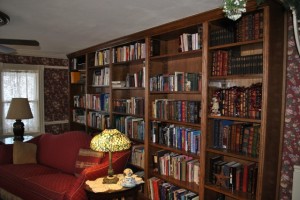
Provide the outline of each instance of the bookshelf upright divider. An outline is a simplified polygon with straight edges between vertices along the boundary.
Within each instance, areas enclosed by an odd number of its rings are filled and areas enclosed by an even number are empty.
[[[183,196],[202,199],[254,199],[259,200],[268,198],[276,191],[279,159],[273,152],[279,153],[280,144],[282,104],[283,56],[284,39],[283,35],[284,13],[281,5],[275,2],[268,2],[257,7],[256,1],[250,0],[247,4],[247,11],[238,21],[231,21],[225,17],[221,9],[217,9],[175,21],[100,44],[69,54],[70,84],[70,130],[83,130],[91,134],[99,133],[104,128],[91,125],[91,116],[106,116],[107,125],[117,128],[132,140],[132,156],[128,167],[138,171],[143,170],[145,183],[143,192],[145,197],[151,199],[163,199],[165,195],[171,195],[163,191],[172,190],[179,197]],[[109,102],[105,109],[99,109],[86,102],[88,97],[95,100],[99,97],[101,106],[101,95],[110,97],[104,102]],[[228,175],[231,184],[218,180],[221,174]],[[76,82],[71,81],[71,76],[80,74],[81,79]],[[102,77],[108,73],[109,80]]]

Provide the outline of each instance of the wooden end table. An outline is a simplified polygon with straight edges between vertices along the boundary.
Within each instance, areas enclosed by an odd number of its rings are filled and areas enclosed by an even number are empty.
[[[138,198],[138,192],[142,184],[139,184],[134,187],[130,188],[124,188],[124,187],[120,190],[109,190],[105,192],[99,192],[97,193],[93,192],[86,184],[85,189],[86,193],[89,200],[109,200],[116,199],[121,200],[123,196],[126,200],[137,200]]]
[[[1,138],[0,136],[0,141],[4,143],[5,144],[13,144],[14,142],[14,136],[2,136]],[[24,139],[23,142],[25,142],[33,138],[33,136],[29,135],[24,135]]]

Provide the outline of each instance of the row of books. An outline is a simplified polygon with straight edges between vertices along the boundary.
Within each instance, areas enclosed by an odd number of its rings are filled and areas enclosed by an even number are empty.
[[[263,14],[262,10],[254,13],[250,13],[244,16],[238,21],[237,20],[236,29],[236,40],[237,42],[241,42],[246,41],[259,39],[263,38],[263,29],[264,25]]]
[[[85,57],[83,56],[75,58],[74,57],[71,61],[71,71],[76,71],[82,69],[86,68],[85,67],[85,63],[86,65],[85,61]]]
[[[258,55],[240,56],[232,55],[232,51],[221,50],[217,50],[212,52],[212,64],[211,75],[214,76],[238,75],[243,74],[258,74],[262,73],[263,67],[263,58],[262,54]]]
[[[257,176],[258,170],[257,164],[253,162],[247,162],[243,163],[236,161],[224,161],[223,157],[221,156],[217,156],[215,157],[211,157],[210,160],[209,179],[212,184],[216,184],[217,182],[216,174],[222,174],[227,178],[223,187],[225,186],[225,188],[230,189],[233,191],[239,191],[254,194],[256,193]]]
[[[137,115],[144,115],[144,98],[142,97],[132,97],[129,99],[114,99],[112,100],[113,106],[113,111],[123,113]]]
[[[105,114],[93,111],[89,111],[87,115],[87,124],[90,128],[91,127],[103,130],[109,127],[109,121],[110,119],[108,114]]]
[[[223,116],[234,117],[238,117],[256,119],[261,119],[262,94],[262,83],[255,83],[248,87],[242,87],[236,86],[228,88],[221,88],[216,90],[213,95],[214,98],[217,98],[219,110],[219,115]],[[213,106],[213,102],[211,102],[212,108]],[[212,116],[214,114],[212,110]]]
[[[110,77],[109,79],[110,73],[110,69],[109,67],[105,67],[105,68],[95,70],[93,74],[92,85],[95,86],[108,86],[110,81]]]
[[[150,91],[163,91],[167,92],[178,91],[197,91],[201,90],[201,75],[198,73],[193,73],[177,72],[177,71],[173,73],[175,74],[160,74],[150,77]]]
[[[85,96],[79,95],[74,95],[73,97],[74,107],[77,108],[85,108],[86,103],[86,99]]]
[[[175,124],[169,124],[158,121],[151,121],[150,127],[151,131],[151,142],[156,143],[170,147],[197,154],[199,154],[200,150],[200,139],[201,131],[199,130],[184,127],[178,126],[173,125]]]
[[[130,61],[134,60],[143,59],[146,57],[146,52],[145,43],[143,42],[136,42],[136,43],[119,47],[115,48],[112,49],[113,55],[112,54],[113,63]]]
[[[131,74],[128,73],[126,76],[126,87],[145,87],[145,66],[143,66],[142,69],[141,69],[135,73]]]
[[[189,183],[194,183],[199,184],[199,175],[200,165],[199,160],[193,158],[186,155],[183,155],[168,151],[169,150],[158,150],[154,155],[153,159],[154,167],[154,171],[156,171],[160,174],[162,175],[171,177],[177,180],[191,182]]]
[[[86,94],[86,108],[88,109],[92,109],[98,111],[110,112],[109,111],[109,105],[110,97],[109,93],[102,93],[100,94]]]
[[[241,42],[260,39],[263,38],[263,12],[261,11],[257,11],[259,12],[251,13],[245,15],[239,20],[235,23],[233,22],[229,22],[221,28],[213,30],[210,33],[210,46],[213,46],[227,44],[237,42]]]
[[[107,50],[97,51],[95,52],[94,65],[94,66],[98,66],[107,65],[110,63],[110,51],[108,48]]]
[[[233,24],[230,24],[225,27],[227,28],[222,28],[214,30],[213,29],[210,33],[210,46],[223,45],[223,44],[234,43],[235,41],[235,29]]]
[[[201,105],[200,101],[190,101],[182,100],[162,99],[157,99],[153,101],[152,102],[152,117],[157,119],[166,120],[170,120],[183,122],[192,123],[199,123],[200,121],[200,115]]]
[[[213,121],[214,130],[213,128],[213,147],[215,148],[226,149],[230,151],[230,152],[234,152],[254,157],[258,157],[259,153],[259,147],[260,135],[261,125],[259,124],[236,122],[229,120],[219,120],[217,119]]]
[[[76,122],[82,124],[86,124],[86,114],[85,110],[81,109],[74,109],[72,110],[73,116],[73,122]]]
[[[149,199],[152,200],[180,200],[184,199],[185,200],[199,200],[199,196],[195,193],[179,187],[172,184],[168,182],[166,182],[156,177],[152,177],[148,179],[149,195]]]
[[[116,116],[115,117],[115,127],[121,132],[125,134],[130,138],[139,140],[143,141],[144,139],[144,134],[145,130],[144,129],[145,125],[144,125],[145,123],[143,118],[139,118],[131,116],[122,116],[118,115]]]
[[[142,168],[144,168],[144,153],[145,155],[144,149],[144,145],[134,145],[133,147],[132,145],[131,154],[131,164],[133,164]]]
[[[202,26],[199,26],[199,33],[184,33],[180,35],[179,40],[180,43],[179,52],[184,52],[193,50],[197,50],[201,48],[202,44],[202,39],[201,41],[202,35]]]

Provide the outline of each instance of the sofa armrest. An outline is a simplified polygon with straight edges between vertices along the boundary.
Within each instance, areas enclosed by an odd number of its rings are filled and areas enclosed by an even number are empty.
[[[100,177],[106,176],[108,171],[109,164],[108,159],[104,159],[100,164],[87,168],[84,170],[82,172],[65,196],[65,200],[83,200],[87,199],[87,197],[84,190],[86,180],[94,180]],[[130,155],[130,151],[121,151],[123,152],[119,152],[113,153],[112,164],[113,162],[113,168],[115,173],[122,173],[128,161]]]
[[[13,162],[13,145],[11,144],[1,144],[0,147],[0,164],[12,164]]]

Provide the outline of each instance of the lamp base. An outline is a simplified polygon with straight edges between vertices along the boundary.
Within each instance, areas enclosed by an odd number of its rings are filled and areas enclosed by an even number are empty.
[[[112,176],[106,176],[103,180],[103,184],[116,184],[119,180],[119,178],[114,175]]]
[[[15,123],[13,124],[14,140],[15,141],[23,141],[24,139],[24,124],[21,120],[17,119]]]

